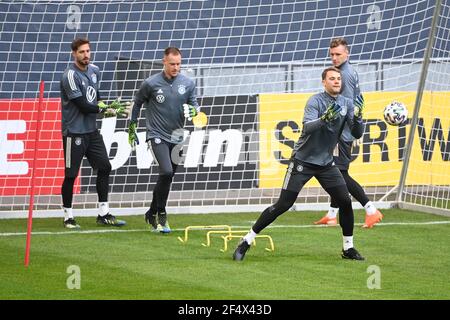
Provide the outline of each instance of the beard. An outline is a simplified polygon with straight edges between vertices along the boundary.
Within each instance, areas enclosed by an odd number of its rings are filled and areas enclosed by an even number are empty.
[[[88,58],[86,59],[79,59],[77,60],[80,65],[84,65],[85,66],[89,65],[90,61],[90,59]]]

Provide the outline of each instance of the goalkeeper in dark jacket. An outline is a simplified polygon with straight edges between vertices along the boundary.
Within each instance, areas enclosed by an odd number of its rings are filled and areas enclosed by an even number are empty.
[[[60,83],[62,114],[62,130],[65,166],[65,176],[62,186],[62,195],[64,215],[64,227],[69,228],[80,228],[74,218],[72,210],[73,186],[81,165],[83,157],[86,156],[91,166],[97,170],[96,186],[98,195],[99,207],[99,213],[97,217],[97,223],[101,225],[123,226],[126,222],[118,220],[110,214],[108,202],[109,178],[111,167],[103,139],[96,127],[96,120],[99,113],[106,117],[120,115],[126,117],[130,112],[131,107],[127,104],[122,104],[118,100],[109,105],[100,100],[99,87],[100,72],[98,67],[90,63],[90,45],[88,39],[78,38],[72,41],[71,47],[74,63],[65,70]]]
[[[142,106],[145,106],[146,141],[151,152],[159,167],[159,176],[153,191],[153,197],[150,207],[145,215],[146,222],[151,225],[152,231],[166,233],[171,231],[167,218],[166,205],[173,177],[177,167],[177,161],[171,157],[172,151],[176,145],[183,142],[185,118],[191,119],[198,115],[199,107],[196,96],[195,82],[180,73],[181,61],[181,51],[175,47],[169,47],[164,50],[163,65],[163,71],[150,77],[144,81],[134,98],[134,103],[129,130],[129,142],[133,148],[139,143],[136,132],[138,118]]]
[[[334,164],[333,151],[346,124],[348,125],[354,137],[359,138],[363,132],[363,126],[362,119],[354,114],[354,101],[340,95],[341,85],[341,71],[333,66],[324,70],[322,74],[322,82],[324,86],[324,92],[314,95],[307,102],[304,113],[302,134],[295,146],[289,163],[280,195],[278,201],[273,205],[264,210],[249,232],[240,242],[233,255],[234,260],[243,260],[246,253],[256,236],[279,216],[289,209],[295,202],[300,191],[311,178],[315,177],[328,194],[335,199],[339,207],[340,223],[343,235],[343,247],[341,256],[346,259],[365,260],[353,246],[353,235],[354,219],[352,206],[344,178],[339,170]]]

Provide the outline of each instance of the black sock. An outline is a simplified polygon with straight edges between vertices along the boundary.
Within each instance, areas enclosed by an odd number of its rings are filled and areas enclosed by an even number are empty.
[[[157,183],[155,187],[156,195],[154,191],[154,195],[156,198],[156,203],[157,211],[158,213],[162,212],[166,212],[166,205],[171,185],[172,181],[172,175],[160,175],[158,179]]]
[[[109,171],[105,171],[99,170],[97,174],[96,186],[98,195],[98,201],[101,202],[107,202],[108,200],[109,179],[109,175],[110,173]]]
[[[71,208],[72,206],[73,192],[73,188],[76,177],[65,177],[62,186],[61,191],[63,202],[63,207],[67,208]]]

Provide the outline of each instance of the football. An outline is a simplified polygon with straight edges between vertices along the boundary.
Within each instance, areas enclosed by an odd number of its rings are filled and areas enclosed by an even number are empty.
[[[408,111],[405,105],[402,103],[395,101],[394,101],[385,107],[384,112],[384,118],[386,122],[390,125],[397,126],[401,124],[407,120],[408,115]]]

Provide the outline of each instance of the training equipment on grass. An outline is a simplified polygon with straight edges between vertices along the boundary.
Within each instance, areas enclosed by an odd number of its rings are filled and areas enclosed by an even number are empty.
[[[216,234],[223,235],[223,234],[227,235],[240,234],[241,236],[241,237],[248,233],[248,230],[237,230],[219,231],[216,230],[212,231],[208,231],[206,234],[206,243],[202,243],[202,246],[207,247],[209,247],[211,243],[211,236],[212,234]]]
[[[231,226],[227,225],[207,225],[203,226],[187,226],[184,231],[184,239],[180,237],[176,238],[183,243],[187,243],[189,231],[196,230],[200,230],[219,229],[226,229],[229,233],[231,230]]]
[[[221,252],[226,252],[228,248],[228,243],[231,239],[236,238],[241,238],[248,233],[248,230],[232,230],[230,225],[209,225],[207,226],[187,226],[184,230],[184,238],[180,237],[177,238],[179,241],[185,244],[188,240],[189,232],[193,230],[199,231],[210,230],[206,232],[206,241],[200,245],[204,247],[211,247],[211,239],[212,235],[220,235],[220,238],[224,241],[223,245],[223,249],[220,249]],[[272,237],[268,235],[257,235],[252,244],[254,246],[256,246],[256,238],[263,238],[268,239],[269,246],[264,249],[270,251],[274,251],[274,245]],[[226,229],[224,230],[217,230],[219,229]]]
[[[271,236],[267,235],[257,235],[255,239],[252,244],[254,246],[256,246],[256,238],[264,238],[268,240],[268,242],[269,246],[265,248],[266,251],[273,252],[275,249],[273,240]],[[219,251],[226,252],[228,249],[228,241],[234,238],[239,238],[239,236],[235,235],[226,235],[221,237],[224,239],[224,248]]]

